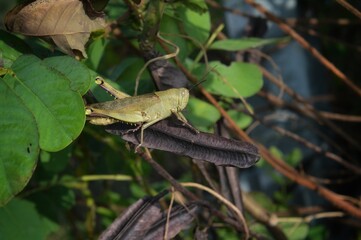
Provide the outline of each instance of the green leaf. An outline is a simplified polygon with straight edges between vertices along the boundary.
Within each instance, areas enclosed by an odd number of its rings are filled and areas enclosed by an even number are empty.
[[[202,131],[210,132],[209,128],[213,126],[220,117],[220,114],[216,108],[212,105],[206,102],[196,98],[191,97],[189,100],[186,111],[185,110],[184,114],[189,121],[193,124],[194,124],[196,128]]]
[[[265,225],[260,223],[254,222],[256,223],[250,224],[250,227],[249,225],[251,231],[258,234],[258,235],[263,237],[265,239],[272,239],[270,234]]]
[[[253,64],[238,62],[233,62],[229,67],[219,62],[209,62],[209,67],[214,69],[214,71],[210,72],[206,80],[202,85],[210,92],[217,95],[221,95],[226,97],[239,98],[239,96],[246,97],[252,96],[260,90],[263,84],[262,74],[257,66]],[[201,76],[205,72],[205,67],[206,66],[202,65],[195,70],[197,75]]]
[[[290,165],[295,167],[296,166],[299,164],[303,157],[302,155],[302,151],[298,148],[294,148],[286,157],[285,159]]]
[[[301,222],[297,223],[291,222],[281,222],[280,224],[279,222],[279,227],[283,230],[287,236],[287,239],[294,240],[301,240],[305,239],[308,235],[309,230],[309,226],[305,223]]]
[[[5,205],[14,195],[22,190],[29,180],[36,166],[37,157],[39,153],[39,135],[36,121],[31,111],[27,108],[19,97],[15,95],[12,89],[0,78],[0,115],[2,116],[0,119],[0,150],[1,154],[0,167],[0,206]]]
[[[182,0],[179,2],[185,5],[185,6],[191,10],[200,14],[206,13],[208,9],[207,5],[204,0]]]
[[[228,113],[230,117],[234,120],[239,127],[243,129],[247,128],[252,122],[253,121],[252,117],[239,111],[234,110],[230,110],[226,113]]]
[[[35,167],[40,148],[46,151],[58,151],[64,148],[72,142],[81,132],[85,122],[84,104],[80,94],[71,89],[71,82],[73,76],[69,78],[62,74],[58,71],[46,65],[46,61],[42,61],[37,57],[30,55],[22,55],[12,65],[12,72],[6,74],[0,80],[0,113],[2,117],[0,119],[0,150],[1,154],[0,167],[0,205],[4,205],[9,199],[22,190],[27,183],[33,172]],[[60,65],[69,63],[66,58],[60,57],[61,61],[55,58],[48,61]],[[83,79],[84,80],[77,79],[78,83],[72,86],[84,86],[82,87],[73,87],[84,92],[85,84],[80,81],[90,81]],[[61,69],[65,66],[58,66],[57,68]]]
[[[203,44],[208,39],[210,32],[211,27],[209,11],[203,14],[200,14],[191,10],[186,8],[186,9],[182,8],[179,12],[181,20],[184,21],[184,29],[188,36],[195,39],[196,40],[200,43]]]
[[[24,239],[47,239],[48,235],[52,232],[56,231],[60,227],[53,222],[41,215],[37,212],[34,204],[28,201],[24,200],[15,199],[6,206],[0,209],[0,233],[1,239],[13,240]]]
[[[67,56],[58,56],[44,59],[43,62],[48,66],[60,72],[65,77],[70,81],[70,86],[73,91],[78,92],[83,95],[87,92],[90,86],[91,81],[96,80],[92,76],[88,68],[83,64],[71,57]]]
[[[326,225],[318,225],[314,226],[314,225],[310,227],[308,235],[308,239],[317,240],[322,240],[327,238],[328,234],[328,229],[324,226]],[[360,232],[359,233],[360,235]]]
[[[281,159],[283,158],[283,154],[282,151],[275,146],[270,146],[269,150],[272,155],[276,157]]]
[[[97,70],[99,67],[104,54],[104,51],[109,41],[104,39],[105,38],[98,38],[91,42],[88,48],[87,49],[87,53],[89,57],[85,60],[86,64],[92,68],[92,69]]]
[[[164,15],[160,24],[160,32],[163,37],[162,32],[167,34],[164,38],[168,40],[177,46],[180,50],[178,56],[181,60],[184,60],[188,55],[191,50],[191,45],[187,43],[187,40],[178,35],[183,34],[179,28],[180,24],[182,24],[180,20],[173,16],[172,15],[164,14]],[[173,47],[172,46],[172,51],[174,51]]]
[[[244,50],[252,48],[255,48],[270,44],[275,44],[281,41],[285,41],[285,38],[274,38],[270,39],[254,38],[244,38],[242,39],[232,39],[220,40],[215,42],[211,45],[209,49],[216,50],[235,51]]]
[[[80,133],[84,125],[85,121],[84,105],[80,94],[71,90],[69,79],[58,72],[48,67],[39,59],[34,56],[25,55],[18,58],[13,64],[12,69],[15,72],[16,76],[7,75],[3,78],[4,83],[12,89],[14,94],[20,98],[24,104],[32,113],[37,123],[40,138],[39,142],[42,149],[48,151],[59,151],[71,143]]]
[[[178,57],[183,60],[192,52],[195,47],[199,48],[199,44],[203,44],[208,39],[211,25],[209,11],[203,14],[199,14],[183,6],[179,6],[174,12],[168,11],[164,15],[160,27],[160,32],[169,34],[162,36],[167,39],[179,47],[180,51]],[[196,44],[190,40],[184,38],[180,35],[186,35],[194,40],[198,43]]]
[[[267,209],[267,211],[273,212],[277,210],[277,206],[272,201],[265,193],[261,192],[253,192],[249,193],[254,200],[265,209]]]

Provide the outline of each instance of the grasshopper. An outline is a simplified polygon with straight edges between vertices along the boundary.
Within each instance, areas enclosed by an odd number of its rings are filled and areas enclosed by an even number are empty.
[[[197,132],[188,122],[187,120],[181,112],[187,105],[189,97],[189,91],[185,88],[174,88],[163,91],[159,91],[152,93],[141,95],[131,97],[115,89],[108,84],[102,79],[102,78],[97,77],[95,82],[116,98],[115,100],[101,103],[97,103],[86,106],[85,113],[90,123],[97,125],[108,125],[117,122],[123,122],[140,125],[141,131],[141,136],[140,143],[136,149],[140,147],[143,143],[144,130],[151,125],[172,115],[173,114],[182,122]],[[135,130],[139,130],[138,126]]]

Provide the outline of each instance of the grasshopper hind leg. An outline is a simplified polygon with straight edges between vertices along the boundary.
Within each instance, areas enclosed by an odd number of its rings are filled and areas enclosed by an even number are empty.
[[[102,77],[98,76],[97,78],[96,76],[95,83],[98,85],[102,88],[107,92],[113,96],[118,99],[120,99],[124,98],[129,97],[129,95],[118,90],[111,86],[109,83],[105,82],[105,81]]]
[[[136,146],[135,151],[136,153],[138,149],[138,148],[142,146],[143,145],[144,135],[144,130],[150,126],[163,119],[157,119],[152,121],[141,125],[141,131],[140,144]]]

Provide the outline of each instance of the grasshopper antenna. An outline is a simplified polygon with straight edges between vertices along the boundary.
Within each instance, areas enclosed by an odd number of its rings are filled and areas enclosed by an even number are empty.
[[[206,72],[202,77],[202,80],[194,84],[189,90],[190,91],[196,87],[197,86],[201,84],[206,81],[207,81],[207,77],[209,73],[213,71],[217,66],[214,66]]]
[[[175,52],[154,58],[150,60],[142,67],[137,76],[136,79],[134,95],[135,97],[137,94],[137,92],[139,85],[140,78],[142,74],[149,65],[150,64],[156,61],[161,60],[166,60],[177,56],[179,52],[179,47],[173,43],[168,40],[161,37],[160,33],[158,31],[157,35],[158,39],[159,39],[172,46],[175,48]]]
[[[190,91],[196,87],[197,86],[201,84],[207,80],[208,79],[204,79],[194,84],[189,90]]]

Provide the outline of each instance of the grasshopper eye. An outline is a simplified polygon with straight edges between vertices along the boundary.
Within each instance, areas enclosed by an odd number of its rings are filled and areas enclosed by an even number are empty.
[[[181,91],[181,94],[183,97],[187,95],[187,89],[186,91],[185,89]]]
[[[95,82],[97,85],[101,85],[104,84],[104,80],[100,77],[98,77],[100,76],[96,77]]]
[[[85,114],[88,115],[89,115],[94,111],[90,108],[86,108],[85,110]]]

